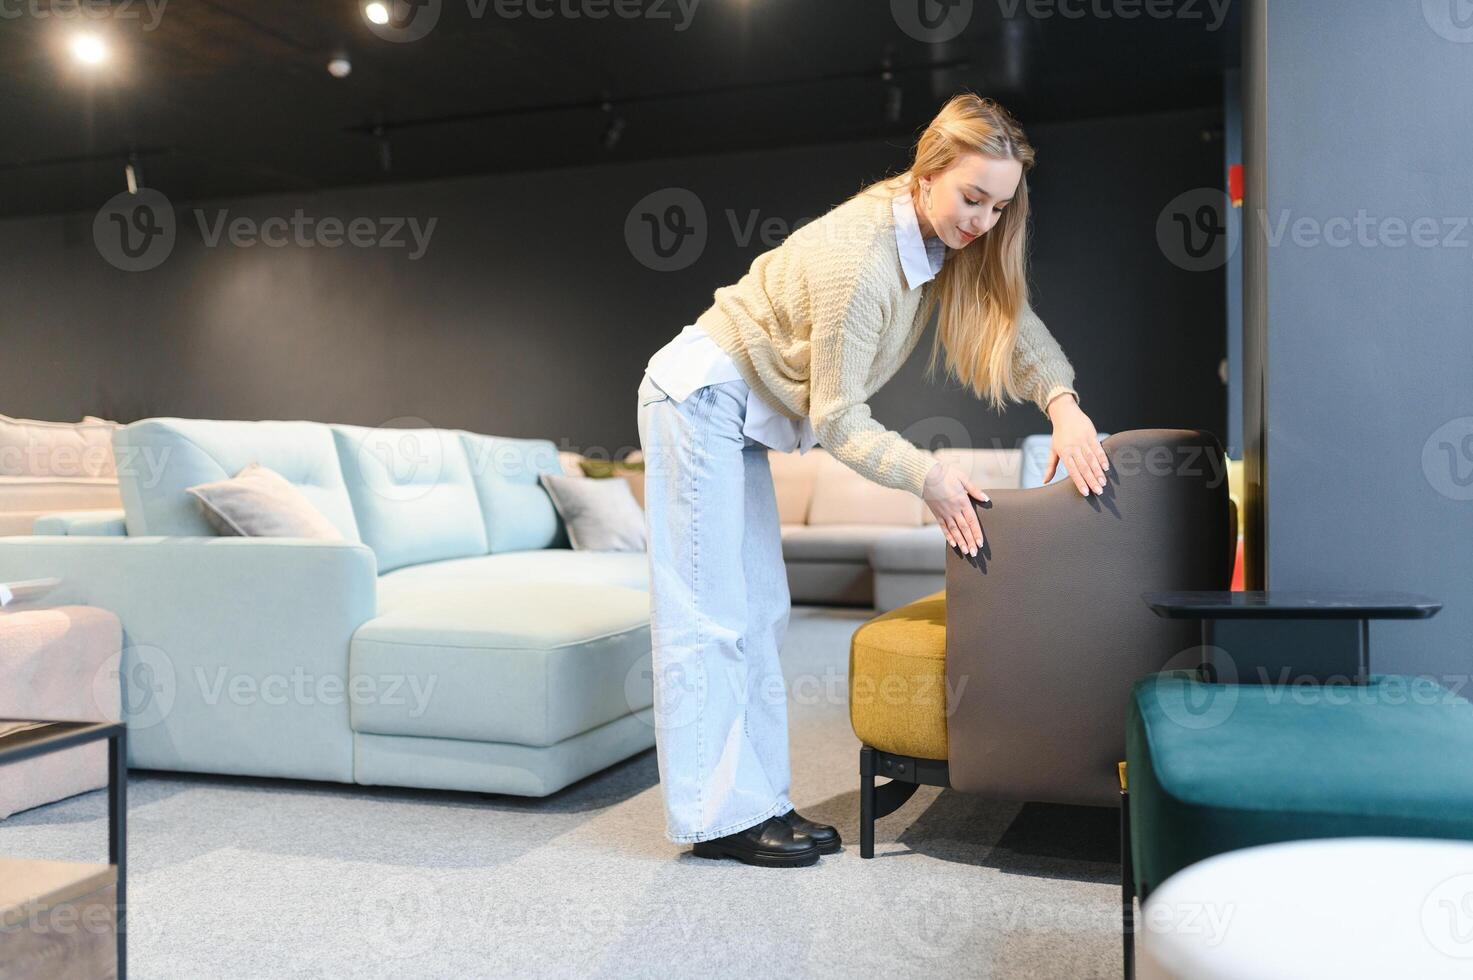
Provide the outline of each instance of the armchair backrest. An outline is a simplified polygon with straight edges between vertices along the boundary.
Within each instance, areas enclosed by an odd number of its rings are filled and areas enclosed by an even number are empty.
[[[1232,559],[1228,546],[1228,489],[1222,448],[1213,434],[1198,431],[1153,429],[1120,432],[1103,443],[1111,463],[1105,494],[1083,498],[1069,481],[1028,489],[993,491],[991,506],[977,506],[986,544],[975,560],[948,549],[946,576],[946,667],[950,780],[954,788],[1007,799],[1118,806],[1117,763],[1123,758],[1126,709],[1132,682],[1201,642],[1198,623],[1157,618],[1140,597],[1144,591],[1227,589]]]

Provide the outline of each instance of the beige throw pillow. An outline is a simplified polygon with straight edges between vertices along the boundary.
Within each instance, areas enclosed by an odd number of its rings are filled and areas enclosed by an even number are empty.
[[[187,488],[201,503],[206,520],[221,536],[270,537],[293,537],[339,540],[344,536],[296,487],[279,474],[257,463],[251,463],[232,478]]]
[[[646,551],[645,514],[625,480],[558,476],[544,472],[538,477],[566,526],[570,543],[575,550],[596,551]]]

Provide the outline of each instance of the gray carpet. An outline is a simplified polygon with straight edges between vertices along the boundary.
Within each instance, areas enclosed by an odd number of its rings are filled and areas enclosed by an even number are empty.
[[[205,978],[762,975],[853,977],[916,971],[935,976],[1077,978],[1119,976],[1117,810],[1000,803],[924,786],[899,812],[879,822],[875,860],[858,858],[857,742],[849,725],[844,695],[849,636],[872,613],[799,606],[794,611],[783,658],[789,678],[794,802],[802,813],[840,827],[846,849],[807,868],[777,870],[701,859],[665,840],[654,749],[543,799],[135,771],[130,782],[130,973],[137,978]],[[0,852],[17,856],[106,861],[106,793],[96,791],[0,821]]]

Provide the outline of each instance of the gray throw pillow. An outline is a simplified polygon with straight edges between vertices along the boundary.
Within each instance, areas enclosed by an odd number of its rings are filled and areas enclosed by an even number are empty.
[[[626,480],[559,476],[543,472],[538,477],[566,526],[570,543],[575,550],[598,551],[646,551],[645,516]]]
[[[251,463],[232,478],[186,488],[201,502],[205,519],[221,536],[270,537],[297,537],[340,541],[344,535],[296,487],[278,473],[257,463]]]

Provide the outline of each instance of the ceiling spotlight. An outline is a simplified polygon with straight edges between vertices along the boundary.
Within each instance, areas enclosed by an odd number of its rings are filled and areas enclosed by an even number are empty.
[[[376,0],[364,5],[364,14],[371,23],[378,25],[383,25],[389,22],[390,16],[387,3]]]
[[[92,66],[98,65],[107,60],[108,52],[107,47],[99,37],[93,34],[78,34],[70,41],[70,49],[73,56],[77,61],[85,65]]]
[[[332,77],[340,79],[346,77],[350,74],[352,69],[351,63],[346,56],[338,56],[331,59],[327,65],[327,71]]]

